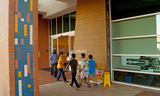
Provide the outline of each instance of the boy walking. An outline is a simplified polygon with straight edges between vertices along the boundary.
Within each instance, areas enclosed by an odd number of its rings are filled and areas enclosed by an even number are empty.
[[[85,76],[87,80],[88,78],[88,62],[85,58],[85,54],[83,52],[81,55],[82,60],[81,65],[81,79],[79,85],[82,86],[82,82]],[[89,85],[88,87],[90,87]]]
[[[56,80],[57,82],[60,81],[59,79],[61,75],[62,75],[64,82],[67,83],[68,81],[66,79],[65,75],[63,71],[63,66],[62,61],[63,63],[62,59],[63,61],[63,54],[64,53],[60,52],[60,56],[58,62],[58,67],[57,65],[58,71],[58,76]]]
[[[91,73],[92,75],[92,79],[93,77],[95,82],[94,86],[98,86],[97,80],[95,76],[95,70],[96,64],[94,60],[93,59],[92,61],[93,57],[92,55],[89,55],[89,59],[88,64],[89,62],[88,67],[88,76],[89,78]],[[88,80],[88,86],[92,86],[91,85],[88,77],[87,82]]]
[[[75,83],[77,87],[76,90],[79,90],[80,88],[80,87],[77,82],[75,76],[76,78],[77,68],[78,63],[76,59],[75,60],[76,55],[74,53],[70,56],[73,56],[70,58],[72,58],[69,63],[70,64],[66,66],[68,67],[70,65],[71,66],[71,70],[72,80],[70,86],[71,87],[73,87],[73,83]]]

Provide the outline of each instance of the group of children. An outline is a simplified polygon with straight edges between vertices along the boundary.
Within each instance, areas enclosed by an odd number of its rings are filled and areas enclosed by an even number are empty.
[[[79,90],[80,88],[81,85],[82,87],[82,82],[85,77],[87,80],[88,81],[84,83],[88,84],[89,89],[91,87],[90,80],[89,81],[90,74],[92,74],[92,78],[93,76],[95,82],[94,86],[98,86],[98,85],[95,75],[95,70],[96,64],[94,60],[93,59],[92,61],[93,57],[92,55],[87,56],[89,57],[89,61],[88,62],[85,58],[85,54],[83,52],[81,55],[82,60],[81,65],[81,71],[80,69],[81,73],[81,79],[79,85],[76,80],[76,75],[77,71],[78,61],[74,58],[77,56],[73,53],[72,55],[71,53],[71,58],[72,58],[67,66],[67,67],[70,66],[71,68],[72,82],[71,80],[70,87],[73,87],[73,83],[75,83],[77,87],[76,90]],[[58,61],[58,65],[57,67],[59,71],[58,76],[56,81],[59,81],[60,76],[62,75],[63,79],[65,83],[68,82],[66,79],[65,75],[63,71],[63,70],[62,66],[63,68],[62,59],[63,53],[60,53],[60,57]]]

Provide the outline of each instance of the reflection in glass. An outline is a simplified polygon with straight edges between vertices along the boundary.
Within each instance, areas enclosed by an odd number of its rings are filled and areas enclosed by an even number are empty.
[[[132,70],[136,71],[151,72],[155,72],[160,73],[160,57],[143,56],[142,56],[113,56],[112,59],[113,69],[119,69]]]
[[[157,34],[160,34],[160,14],[156,15],[156,22]]]
[[[157,48],[159,52],[160,50],[160,37],[157,37]]]
[[[129,20],[125,20],[117,22],[113,22],[112,25],[112,36],[113,38],[120,37],[136,36],[151,35],[155,35],[156,33],[156,16],[154,15],[155,16],[151,16],[139,18]]]
[[[56,33],[56,18],[54,19],[52,19],[52,35],[55,35]]]
[[[57,33],[62,33],[62,16],[61,16],[57,18]]]
[[[127,72],[117,71],[113,71],[114,76],[113,77],[114,81],[125,82],[126,83],[130,83],[134,84],[143,85],[147,86],[160,88],[160,75],[155,75],[147,74],[137,73]]]
[[[63,26],[64,32],[69,32],[69,14],[67,14],[63,16]]]
[[[49,35],[51,35],[51,20],[49,20]]]
[[[71,25],[71,31],[75,30],[76,17],[76,12],[71,12],[73,13],[70,13]]]
[[[145,38],[129,39],[113,40],[112,43],[112,53],[115,54],[155,54],[159,55],[160,54],[160,50],[157,49],[157,37],[147,37],[149,38]]]

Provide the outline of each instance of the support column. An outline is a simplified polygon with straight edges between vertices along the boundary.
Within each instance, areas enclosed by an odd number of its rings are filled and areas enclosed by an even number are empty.
[[[14,54],[15,76],[15,93],[14,95],[18,96],[22,96],[26,95],[31,96],[38,96],[39,94],[39,88],[38,67],[38,0],[8,0],[11,1],[15,1],[14,6],[15,4],[14,17],[15,15],[14,24],[15,24],[14,29],[15,27],[14,34],[14,41],[15,41],[14,45],[14,49],[15,55]]]
[[[93,59],[98,63],[105,63],[106,67],[106,71],[109,71],[107,65],[108,67],[107,60],[107,24],[106,7],[106,0],[77,0],[77,4],[76,19],[75,36],[74,49],[75,51],[77,56],[76,59],[81,60],[81,55],[80,55],[83,51],[86,55],[86,59],[90,53],[91,54],[93,55]]]

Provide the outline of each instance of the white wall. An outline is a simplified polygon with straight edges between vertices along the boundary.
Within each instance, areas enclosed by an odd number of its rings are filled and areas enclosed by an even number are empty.
[[[76,10],[77,0],[39,0],[39,3],[38,8],[39,14],[43,14],[43,18],[49,19],[54,18],[56,17],[72,11],[75,11]]]

